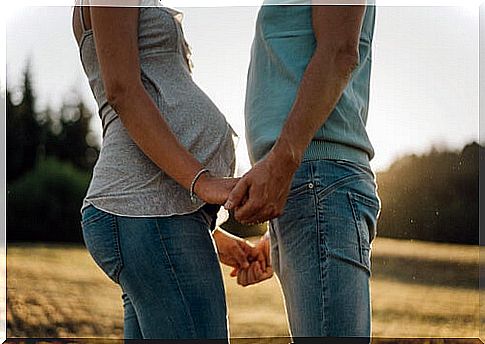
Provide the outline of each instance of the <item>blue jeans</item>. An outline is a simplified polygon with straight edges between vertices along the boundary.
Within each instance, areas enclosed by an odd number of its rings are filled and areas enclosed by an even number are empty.
[[[295,337],[371,337],[371,310],[369,286],[371,243],[376,234],[376,224],[380,208],[380,202],[376,192],[375,176],[369,167],[345,161],[335,160],[318,160],[303,163],[295,175],[283,216],[270,222],[271,256],[275,272],[279,279],[283,290],[291,333]]]
[[[214,216],[203,210],[187,215],[164,217],[140,218],[117,216],[90,206],[83,211],[82,218],[83,236],[87,247],[94,260],[110,279],[121,286],[124,309],[124,336],[128,339],[208,339],[221,339],[222,343],[227,343],[227,316],[224,286],[220,267],[210,229]]]

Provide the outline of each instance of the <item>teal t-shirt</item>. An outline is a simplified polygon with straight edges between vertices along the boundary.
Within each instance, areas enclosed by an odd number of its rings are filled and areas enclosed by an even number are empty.
[[[251,160],[254,164],[269,152],[279,135],[295,100],[301,79],[316,47],[316,41],[312,26],[312,5],[263,5],[259,11],[251,53],[251,60],[249,68],[245,107],[246,139]],[[352,161],[368,165],[374,155],[374,151],[365,128],[368,113],[371,66],[371,49],[375,19],[375,6],[366,6],[366,12],[363,21],[359,47],[360,61],[336,107],[322,127],[316,133],[304,156],[304,160],[327,159],[339,159]]]

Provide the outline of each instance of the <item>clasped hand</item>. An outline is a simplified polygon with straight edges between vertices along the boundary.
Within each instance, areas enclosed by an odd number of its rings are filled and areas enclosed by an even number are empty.
[[[272,277],[273,275],[269,254],[269,241],[267,237],[263,237],[256,246],[245,240],[231,235],[220,230],[214,231],[214,239],[216,243],[220,262],[233,268],[230,277],[237,277],[237,283],[243,286],[246,286],[257,283]]]
[[[297,166],[289,164],[271,152],[267,157],[259,162],[247,173],[241,178],[216,178],[205,174],[196,185],[195,193],[207,203],[224,205],[226,209],[233,212],[236,220],[241,223],[246,224],[261,223],[279,216],[283,213],[290,187],[292,178]],[[234,268],[231,273],[233,277],[237,276],[238,283],[244,286],[258,282],[271,277],[273,273],[269,256],[269,241],[267,237],[263,237],[259,243],[255,246],[248,242],[239,238],[227,235],[217,230],[214,236],[218,249],[221,262]]]
[[[263,237],[257,245],[254,245],[248,241],[237,237],[217,228],[213,235],[217,248],[219,259],[222,263],[233,268],[230,277],[237,277],[237,283],[243,286],[246,286],[257,283],[272,277],[273,273],[269,255],[269,241],[267,237]],[[201,199],[210,204],[224,204],[227,200],[230,193],[240,180],[240,178],[219,178],[205,175],[200,178],[195,187],[195,192]]]

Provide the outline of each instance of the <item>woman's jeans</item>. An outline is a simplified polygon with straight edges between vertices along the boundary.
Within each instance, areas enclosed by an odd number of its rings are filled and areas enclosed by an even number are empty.
[[[305,162],[301,165],[294,178],[283,216],[271,221],[270,230],[272,264],[282,286],[291,332],[294,337],[369,337],[371,333],[371,314],[369,286],[371,243],[376,234],[376,223],[381,203],[376,193],[375,176],[368,167],[346,161],[334,160],[318,160]]]
[[[167,217],[127,217],[113,215],[89,206],[82,213],[82,224],[85,243],[94,260],[109,277],[121,286],[124,309],[124,336],[128,339],[216,338],[225,340],[228,336],[225,294],[221,271],[210,229],[213,218],[202,209],[192,214]]]

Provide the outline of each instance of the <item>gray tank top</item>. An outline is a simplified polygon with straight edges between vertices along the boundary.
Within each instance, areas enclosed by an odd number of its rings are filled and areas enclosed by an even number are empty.
[[[157,0],[142,0],[140,5],[139,12],[138,43],[142,82],[168,124],[181,143],[215,176],[229,177],[234,175],[235,165],[235,157],[234,148],[236,135],[223,115],[208,97],[193,81],[190,70],[190,50],[184,38],[181,23],[182,14],[177,11],[161,6]],[[81,14],[81,20],[84,32],[79,45],[81,60],[91,88],[98,105],[103,129],[103,139],[99,158],[94,168],[92,178],[81,211],[90,204],[109,213],[126,216],[166,216],[191,213],[202,207],[205,203],[198,201],[195,205],[191,202],[189,192],[158,168],[138,147],[133,141],[114,110],[107,102],[96,52],[92,31],[86,28]]]

